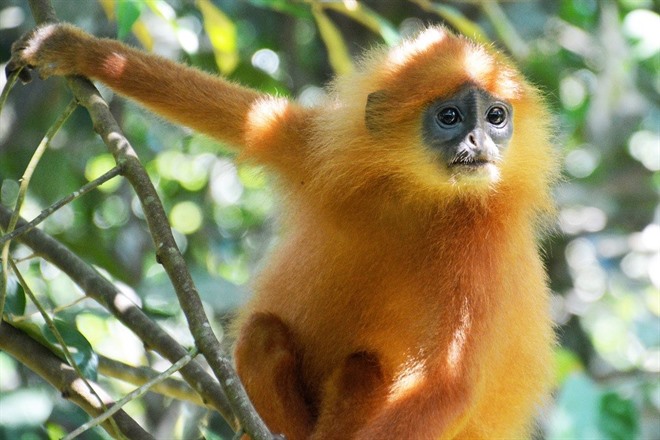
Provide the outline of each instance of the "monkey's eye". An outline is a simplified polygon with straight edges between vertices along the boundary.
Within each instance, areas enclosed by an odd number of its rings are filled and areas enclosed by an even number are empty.
[[[490,124],[497,126],[503,125],[506,120],[506,112],[504,108],[500,106],[495,106],[488,110],[487,119]]]
[[[461,116],[458,110],[454,107],[448,107],[440,110],[437,115],[437,119],[442,125],[447,126],[452,126],[458,123],[462,120]]]

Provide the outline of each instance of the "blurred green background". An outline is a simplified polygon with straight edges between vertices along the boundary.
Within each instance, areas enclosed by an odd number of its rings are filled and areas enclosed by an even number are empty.
[[[52,0],[59,17],[98,35],[118,38],[256,88],[313,104],[332,75],[351,70],[351,60],[376,44],[392,44],[429,23],[442,23],[506,51],[534,83],[544,90],[557,118],[557,146],[564,156],[564,177],[555,190],[559,208],[556,230],[543,243],[553,292],[553,313],[561,346],[557,351],[558,374],[554,401],[542,410],[540,439],[660,439],[660,19],[657,0],[473,1],[435,2],[424,0],[397,1],[173,0]],[[159,190],[178,241],[218,331],[249,294],[249,282],[276,231],[277,198],[269,189],[268,177],[257,167],[233,161],[232,153],[222,145],[164,121],[101,89]],[[133,296],[158,322],[185,344],[192,342],[164,272],[156,262],[139,204],[125,180],[115,179],[47,219],[42,229],[58,238]],[[162,370],[166,364],[107,312],[89,300],[80,301],[82,292],[60,271],[14,243],[12,253],[39,299],[62,319],[77,326],[96,353],[134,365],[148,365]],[[14,87],[0,115],[0,202],[13,208],[20,179],[35,147],[72,97],[60,78]],[[36,171],[22,213],[27,219],[115,165],[83,109],[78,109],[54,139]],[[0,351],[0,438],[15,439],[57,438],[82,423],[86,416],[13,359]],[[219,418],[195,406],[150,394],[129,404],[129,412],[160,438],[196,438],[201,431],[209,439],[232,438]],[[0,63],[7,63],[11,43],[34,24],[25,1],[0,0]],[[11,320],[42,324],[31,303],[24,309],[8,302]],[[134,387],[102,376],[98,379],[119,397]],[[108,435],[96,429],[82,438],[104,438]]]

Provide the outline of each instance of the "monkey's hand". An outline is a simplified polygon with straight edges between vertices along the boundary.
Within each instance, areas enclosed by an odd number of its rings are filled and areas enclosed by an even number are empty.
[[[7,77],[14,72],[20,71],[19,77],[24,84],[31,80],[31,69],[38,69],[40,78],[46,78],[53,75],[72,75],[78,73],[77,62],[79,54],[83,52],[93,37],[73,26],[66,24],[55,24],[51,23],[37,27],[23,36],[12,45],[12,56],[5,69]]]

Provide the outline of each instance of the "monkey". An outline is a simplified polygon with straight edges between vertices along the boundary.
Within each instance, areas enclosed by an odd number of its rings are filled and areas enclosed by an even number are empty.
[[[7,72],[22,68],[21,79],[29,81],[31,67],[43,75],[80,75],[101,82],[159,115],[233,146],[239,159],[261,164],[271,173],[282,200],[281,232],[253,286],[254,293],[236,319],[235,366],[251,400],[270,429],[291,439],[512,439],[532,436],[535,415],[549,397],[553,379],[554,330],[549,313],[549,287],[541,256],[540,239],[555,209],[551,190],[559,172],[551,115],[540,91],[524,78],[507,57],[493,48],[480,45],[441,26],[431,26],[391,48],[375,48],[365,54],[355,72],[333,79],[322,102],[307,108],[286,97],[271,96],[109,39],[98,39],[68,24],[47,24],[15,43]]]

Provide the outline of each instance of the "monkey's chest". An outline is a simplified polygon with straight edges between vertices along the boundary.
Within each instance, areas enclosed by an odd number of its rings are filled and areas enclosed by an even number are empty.
[[[346,359],[356,353],[368,353],[378,360],[385,376],[390,382],[420,374],[430,362],[437,363],[437,358],[442,357],[448,362],[452,356],[457,363],[472,331],[482,324],[474,323],[477,318],[473,296],[460,289],[468,288],[465,284],[449,277],[438,277],[438,271],[428,275],[419,270],[413,277],[394,269],[390,269],[358,276],[318,288],[316,292],[309,292],[311,300],[297,310],[298,314],[289,316],[303,347],[303,367],[313,388],[317,387]],[[479,291],[488,290],[484,285]]]
[[[499,363],[512,346],[507,340],[517,327],[515,315],[538,316],[527,309],[538,307],[524,299],[543,290],[542,276],[531,282],[520,277],[536,259],[534,252],[525,258],[515,256],[493,258],[493,252],[503,250],[490,243],[490,248],[464,249],[445,248],[421,262],[413,255],[379,252],[373,248],[361,248],[361,242],[347,243],[346,247],[309,246],[309,240],[306,247],[294,246],[279,254],[279,260],[263,277],[257,297],[257,308],[278,314],[291,326],[301,348],[301,370],[311,394],[318,394],[325,380],[349,357],[356,353],[369,353],[380,362],[386,380],[392,383],[408,383],[432,367],[448,368],[461,364],[467,352],[480,351],[485,363]],[[507,261],[509,265],[499,265],[498,261]]]

